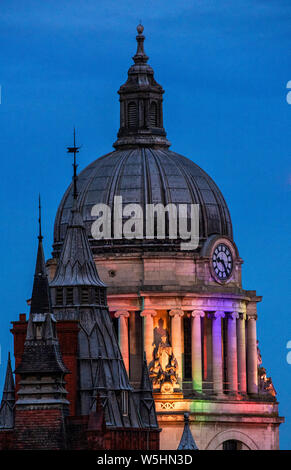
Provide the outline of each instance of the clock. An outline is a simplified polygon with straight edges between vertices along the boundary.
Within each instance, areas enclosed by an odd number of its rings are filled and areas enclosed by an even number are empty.
[[[212,258],[211,260],[213,273],[217,280],[221,282],[228,280],[230,278],[233,268],[233,258],[232,253],[230,249],[226,244],[222,243],[218,243],[215,247],[212,253]]]

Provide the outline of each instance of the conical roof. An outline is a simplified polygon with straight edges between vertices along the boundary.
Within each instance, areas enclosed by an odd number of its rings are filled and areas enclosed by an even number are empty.
[[[62,251],[55,276],[51,283],[50,282],[51,287],[74,286],[89,286],[106,287],[104,283],[100,280],[87,238],[81,214],[80,213],[76,206],[76,199],[72,212],[71,221],[67,229]]]
[[[0,407],[0,428],[12,428],[14,423],[14,415],[15,393],[15,388],[13,374],[11,364],[10,354],[9,352],[8,357],[5,380],[4,385],[2,399]]]
[[[184,416],[184,428],[180,443],[177,449],[178,450],[198,450],[198,448],[195,442],[190,429],[189,422],[189,413],[185,413]]]
[[[38,238],[39,239],[38,246],[36,263],[32,293],[30,309],[30,312],[39,314],[41,313],[45,313],[51,310],[51,306],[50,293],[47,275],[45,263],[44,250],[43,251],[42,237],[40,234]]]
[[[58,341],[56,334],[56,321],[52,314],[49,285],[45,265],[45,261],[42,243],[42,236],[40,231],[35,271],[30,313],[28,322],[27,331],[23,355],[20,365],[16,369],[15,373],[28,375],[36,373],[41,374],[69,373],[63,362]]]
[[[139,408],[142,422],[144,427],[154,428],[158,427],[157,417],[156,415],[155,404],[152,391],[152,385],[149,376],[147,362],[146,357],[146,353],[144,353],[143,366],[142,372],[141,383],[139,393]]]

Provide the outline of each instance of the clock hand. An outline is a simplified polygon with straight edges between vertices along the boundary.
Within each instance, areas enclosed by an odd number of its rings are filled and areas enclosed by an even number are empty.
[[[218,259],[218,260],[224,267],[227,272],[227,268],[223,259],[221,258]]]

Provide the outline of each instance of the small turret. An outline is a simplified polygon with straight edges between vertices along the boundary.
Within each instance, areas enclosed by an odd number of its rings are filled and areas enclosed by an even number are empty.
[[[77,306],[95,306],[106,307],[106,286],[100,279],[92,255],[82,217],[78,209],[77,202],[77,171],[76,154],[79,148],[75,142],[75,130],[74,132],[74,147],[68,147],[68,153],[74,153],[73,169],[73,184],[74,188],[73,197],[73,207],[71,213],[71,219],[67,229],[62,251],[59,260],[55,276],[50,285],[54,310],[57,316],[62,315],[63,319],[66,312],[70,315],[73,307]]]
[[[58,339],[56,333],[56,320],[52,314],[51,305],[50,293],[42,243],[41,224],[41,216],[39,212],[39,226],[38,247],[31,303],[30,313],[28,322],[26,338],[21,362],[14,372],[20,375],[18,398],[16,404],[17,408],[30,406],[37,407],[61,405],[67,406],[66,394],[64,376],[69,372],[63,362]]]
[[[2,399],[0,407],[0,428],[13,428],[14,422],[14,416],[15,394],[15,388],[13,374],[11,364],[10,354],[9,352],[8,357],[5,380],[4,385]]]
[[[198,448],[195,442],[190,429],[189,422],[189,413],[184,413],[184,428],[180,443],[177,449],[178,450],[198,450]]]

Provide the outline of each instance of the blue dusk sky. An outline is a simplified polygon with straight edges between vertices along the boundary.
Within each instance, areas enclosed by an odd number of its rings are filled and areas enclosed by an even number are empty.
[[[160,0],[148,1],[76,0],[64,1],[2,0],[0,20],[1,63],[0,72],[1,95],[0,116],[1,169],[1,296],[0,337],[2,357],[0,368],[0,384],[2,388],[8,350],[13,350],[10,322],[17,319],[20,312],[28,312],[26,301],[31,293],[37,243],[37,194],[42,193],[44,244],[47,259],[51,256],[54,217],[61,198],[71,179],[71,160],[66,154],[66,147],[72,143],[72,130],[76,125],[78,142],[82,144],[79,169],[111,150],[119,125],[119,106],[117,90],[124,83],[136,49],[136,26],[141,18],[145,28],[145,48],[158,81],[164,88],[164,123],[172,149],[190,158],[210,174],[222,191],[230,209],[234,230],[234,238],[243,261],[243,286],[264,296],[258,308],[258,337],[264,365],[271,376],[278,394],[280,414],[287,419],[281,428],[281,448],[291,449],[291,421],[290,388],[291,366],[287,362],[287,341],[291,339],[290,316],[290,283],[291,107],[286,101],[287,83],[291,78],[291,0],[214,0],[178,1]]]

